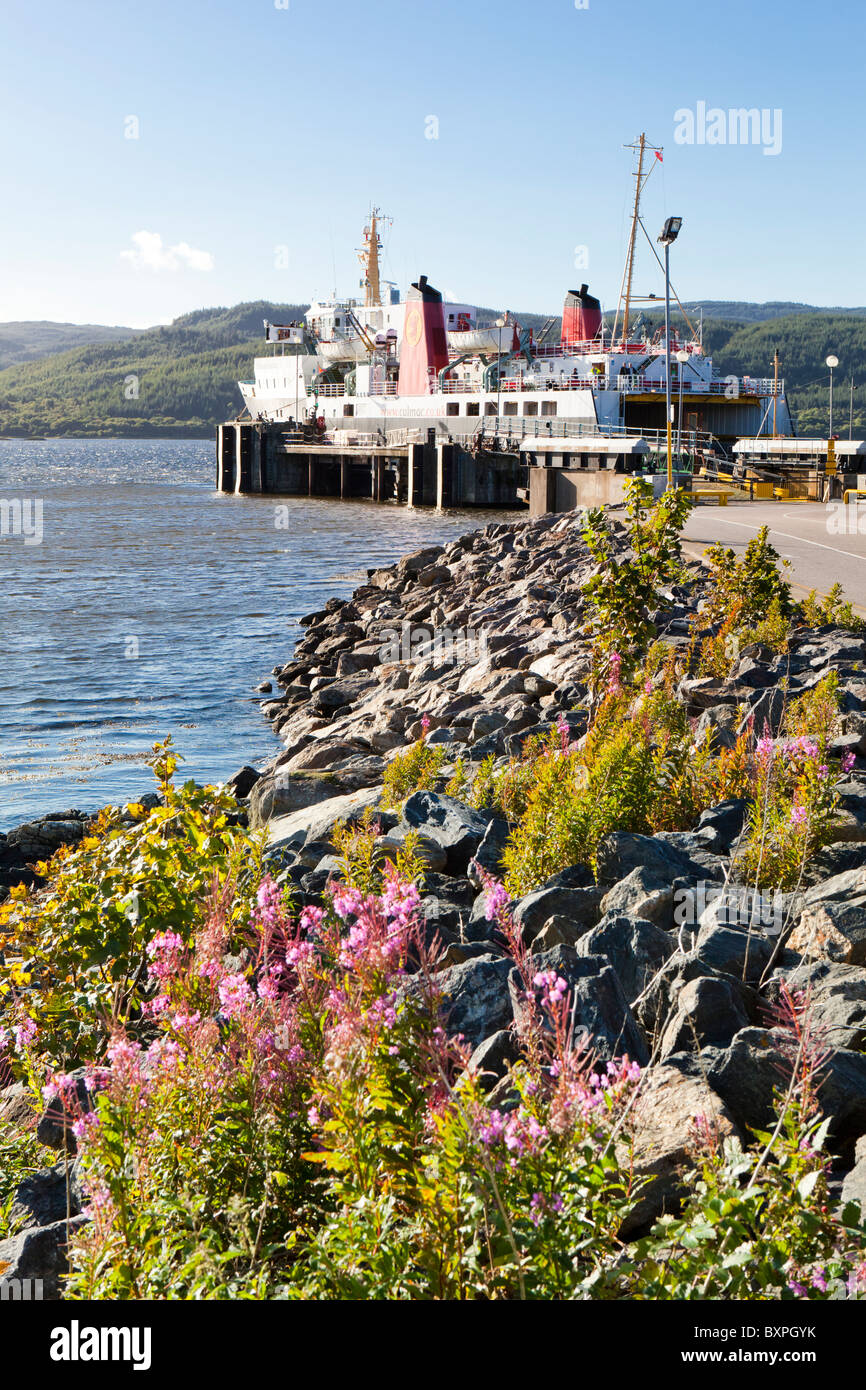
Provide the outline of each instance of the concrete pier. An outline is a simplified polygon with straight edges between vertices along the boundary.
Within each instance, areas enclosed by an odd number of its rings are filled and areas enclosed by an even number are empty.
[[[443,509],[473,507],[521,508],[528,497],[527,467],[519,452],[473,451],[456,442],[439,441],[431,430],[425,442],[342,445],[300,439],[300,431],[292,431],[283,426],[246,422],[228,422],[217,427],[217,490],[229,494],[259,494],[339,498]]]

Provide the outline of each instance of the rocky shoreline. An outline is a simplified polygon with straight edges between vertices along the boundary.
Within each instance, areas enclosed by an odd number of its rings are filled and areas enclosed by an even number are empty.
[[[354,594],[300,620],[305,631],[289,662],[272,672],[280,693],[263,700],[263,710],[285,747],[264,769],[242,768],[230,782],[253,827],[267,826],[272,873],[295,887],[298,902],[314,905],[341,868],[332,839],[335,826],[374,810],[381,848],[394,851],[414,832],[426,865],[422,902],[426,940],[439,943],[438,979],[451,1027],[474,1048],[471,1065],[506,1106],[513,1026],[522,1006],[517,977],[490,909],[484,876],[499,873],[510,826],[501,814],[476,809],[444,789],[460,760],[470,775],[485,760],[503,768],[530,737],[559,729],[578,744],[589,725],[591,644],[579,631],[588,614],[583,588],[595,571],[575,515],[493,524],[373,571]],[[796,628],[782,656],[756,643],[742,648],[727,680],[689,675],[676,692],[700,739],[707,733],[716,749],[730,748],[749,726],[779,738],[787,703],[835,671],[841,709],[829,752],[846,760],[832,842],[809,863],[797,890],[771,903],[734,886],[730,863],[743,831],[747,802],[731,799],[703,812],[693,830],[646,835],[616,831],[601,841],[596,872],[575,863],[511,904],[512,916],[539,972],[553,970],[571,987],[575,1025],[589,1033],[602,1060],[626,1053],[644,1067],[635,1167],[653,1179],[625,1234],[643,1232],[659,1213],[675,1207],[695,1115],[706,1116],[721,1134],[742,1137],[769,1124],[785,1046],[770,1014],[783,984],[810,994],[813,1017],[832,1047],[820,1098],[830,1126],[834,1197],[866,1203],[866,639],[841,627]],[[34,863],[85,834],[87,816],[64,811],[0,836],[0,898],[13,882],[35,882]],[[708,591],[707,568],[693,561],[683,582],[669,587],[649,618],[661,643],[686,655]],[[387,766],[419,740],[444,754],[435,787],[412,793],[398,810],[381,806]],[[11,1264],[22,1272],[36,1231],[59,1228],[56,1204],[32,1203]],[[0,1093],[0,1118],[15,1098],[12,1088]],[[41,1176],[59,1193],[58,1167]],[[610,524],[622,539],[626,529],[613,511]]]
[[[686,677],[677,692],[700,737],[709,729],[716,749],[730,747],[749,725],[779,736],[787,702],[836,672],[841,711],[829,752],[847,759],[832,842],[808,864],[799,892],[778,900],[758,931],[739,925],[729,885],[732,852],[743,828],[746,802],[732,801],[707,810],[691,832],[609,835],[601,846],[597,879],[582,865],[572,866],[513,905],[513,916],[540,970],[555,969],[574,991],[577,1023],[591,1033],[602,1057],[625,1051],[650,1068],[644,1089],[638,1166],[657,1177],[640,1211],[643,1223],[671,1202],[694,1114],[712,1115],[722,1132],[746,1135],[769,1122],[783,1049],[769,1016],[782,982],[811,994],[813,1016],[834,1048],[822,1094],[840,1197],[866,1197],[866,641],[843,628],[796,628],[782,657],[756,644],[744,647],[728,679]],[[384,848],[398,846],[410,830],[420,833],[428,866],[423,904],[428,936],[442,942],[441,980],[451,1026],[476,1047],[474,1062],[499,1086],[509,1058],[509,1029],[519,1008],[514,972],[488,916],[477,865],[496,873],[509,828],[502,817],[477,811],[439,790],[416,791],[397,814],[379,808],[387,761],[420,737],[445,751],[439,784],[443,789],[459,757],[471,772],[486,757],[503,767],[530,737],[565,721],[574,740],[586,731],[591,647],[577,632],[587,614],[582,589],[594,572],[577,517],[553,517],[493,525],[373,571],[348,601],[335,600],[301,620],[306,632],[288,664],[272,672],[282,693],[262,706],[286,748],[261,774],[247,769],[249,820],[269,827],[272,862],[306,902],[315,902],[339,866],[330,839],[335,823],[376,807]],[[685,653],[709,586],[706,566],[694,561],[686,583],[671,586],[650,618],[661,643]],[[690,904],[693,925],[683,932],[676,909]]]

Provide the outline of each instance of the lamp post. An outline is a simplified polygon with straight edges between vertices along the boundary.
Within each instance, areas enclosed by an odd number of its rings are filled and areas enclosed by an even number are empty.
[[[833,371],[839,364],[839,358],[831,354],[825,360],[827,365],[830,370],[830,392],[829,401],[830,411],[829,438],[833,438]]]
[[[682,223],[682,217],[668,217],[657,241],[665,247],[665,361],[667,436],[667,488],[673,490],[672,431],[672,418],[670,364],[670,287],[669,252],[671,244],[677,239]]]
[[[681,350],[676,353],[676,357],[678,364],[678,378],[679,394],[678,411],[677,454],[678,460],[681,456],[682,418],[683,368],[689,359],[689,354],[685,350]]]
[[[502,367],[502,322],[498,326],[498,344],[499,352],[497,362],[497,437],[501,426],[500,416],[501,412]]]

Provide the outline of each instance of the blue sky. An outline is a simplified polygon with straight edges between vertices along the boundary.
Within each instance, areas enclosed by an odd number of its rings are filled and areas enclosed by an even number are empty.
[[[565,290],[585,279],[608,307],[618,296],[633,185],[628,144],[642,131],[665,152],[646,189],[644,216],[653,238],[670,212],[685,220],[671,259],[676,287],[684,299],[803,300],[819,304],[865,305],[862,73],[866,17],[861,1],[750,0],[693,6],[618,0],[460,0],[287,0],[150,0],[140,4],[17,0],[0,19],[0,157],[4,212],[0,224],[0,320],[48,318],[145,326],[197,308],[258,298],[295,301],[357,286],[356,247],[371,200],[394,218],[386,237],[385,274],[404,286],[420,273],[454,296],[494,307],[559,312]],[[766,155],[762,143],[676,143],[700,102],[706,110],[766,109],[779,153]],[[645,244],[635,278],[636,291],[659,291],[659,273]]]

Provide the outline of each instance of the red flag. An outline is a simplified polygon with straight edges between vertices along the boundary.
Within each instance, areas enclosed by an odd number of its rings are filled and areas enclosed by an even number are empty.
[[[663,156],[661,151],[657,150],[654,152],[657,159],[661,162],[663,162]]]

